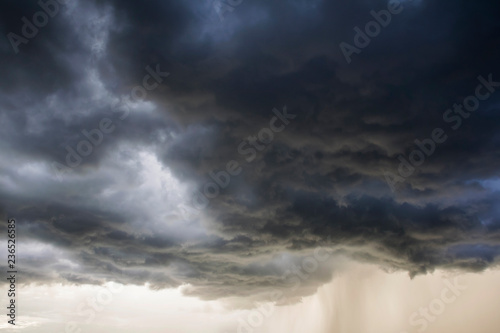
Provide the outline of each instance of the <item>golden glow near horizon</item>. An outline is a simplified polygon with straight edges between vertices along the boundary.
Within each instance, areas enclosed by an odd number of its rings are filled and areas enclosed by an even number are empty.
[[[496,313],[500,306],[499,288],[500,270],[491,270],[481,273],[453,274],[441,271],[411,279],[403,272],[387,273],[371,265],[351,264],[346,270],[334,277],[332,281],[319,288],[315,294],[304,298],[299,303],[285,306],[275,306],[268,303],[262,303],[251,309],[238,309],[236,300],[203,301],[196,298],[183,296],[180,288],[156,291],[144,286],[127,286],[111,283],[102,286],[40,285],[23,286],[19,301],[20,320],[16,328],[12,330],[5,325],[0,326],[1,331],[53,333],[116,332],[198,332],[201,326],[204,332],[267,333],[283,332],[340,333],[410,333],[417,332],[440,333],[467,333],[477,331],[484,333],[498,333],[500,319]],[[0,301],[5,301],[3,293]]]

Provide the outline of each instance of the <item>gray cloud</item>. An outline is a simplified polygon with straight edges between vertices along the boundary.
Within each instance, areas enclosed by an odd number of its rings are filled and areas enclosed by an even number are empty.
[[[209,2],[117,1],[71,2],[15,55],[6,38],[1,43],[1,78],[0,198],[3,219],[14,216],[18,221],[20,240],[29,248],[21,261],[26,281],[41,282],[96,283],[115,278],[134,285],[149,282],[154,289],[189,285],[188,294],[208,299],[249,295],[288,285],[282,278],[286,268],[320,245],[332,248],[336,254],[304,283],[296,295],[307,295],[342,267],[333,258],[344,257],[378,264],[388,270],[406,270],[412,276],[439,268],[480,271],[499,263],[498,164],[498,126],[500,94],[494,94],[456,131],[447,131],[449,138],[394,194],[386,184],[384,171],[397,172],[399,154],[407,156],[415,147],[413,140],[427,138],[435,127],[444,127],[443,112],[473,92],[479,74],[500,80],[498,37],[498,5],[488,1],[425,1],[409,6],[348,66],[338,45],[353,38],[354,29],[371,19],[370,11],[386,8],[386,1],[341,3],[288,1],[275,2],[246,0],[220,22]],[[191,204],[192,195],[210,180],[209,171],[221,171],[231,159],[239,162],[243,170],[197,217],[184,221],[178,214],[178,204]],[[55,161],[64,164],[67,145],[74,147],[84,138],[81,131],[96,128],[103,117],[112,118],[117,128],[60,183],[50,165]],[[273,109],[285,106],[297,117],[250,163],[238,151],[239,143],[269,125]],[[157,65],[172,74],[142,101],[130,103],[130,116],[121,122],[111,108],[144,79],[144,67]],[[2,34],[22,31],[22,16],[30,17],[40,9],[33,0],[20,4],[8,1],[2,5]]]

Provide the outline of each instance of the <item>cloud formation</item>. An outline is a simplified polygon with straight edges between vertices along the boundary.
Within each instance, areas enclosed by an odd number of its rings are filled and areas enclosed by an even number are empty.
[[[318,286],[327,282],[342,264],[334,259],[341,255],[379,265],[388,270],[406,270],[412,276],[439,269],[458,269],[477,272],[498,265],[500,251],[498,166],[500,161],[499,144],[500,93],[493,93],[455,132],[442,118],[445,111],[475,91],[479,74],[500,82],[498,5],[490,1],[401,1],[404,10],[348,65],[339,44],[353,39],[355,29],[373,18],[369,11],[387,8],[387,1],[363,1],[339,2],[290,0],[278,2],[246,0],[220,20],[211,2],[117,1],[109,0],[67,1],[40,31],[15,53],[7,36],[10,31],[22,35],[23,17],[31,18],[42,7],[34,1],[2,3],[1,79],[0,140],[0,199],[3,221],[12,216],[18,221],[19,239],[26,251],[20,254],[25,280],[35,282],[101,283],[114,278],[133,285],[149,282],[154,289],[187,285],[186,293],[208,299],[235,296],[250,296],[274,288],[288,288],[284,272],[319,246],[331,248],[336,254],[303,285],[297,295],[309,294]],[[399,155],[407,156],[415,148],[414,140],[428,138],[435,127],[446,129],[449,137],[394,193],[386,183],[385,172],[397,173]],[[243,169],[199,214],[186,220],[179,213],[179,204],[193,205],[193,199],[210,179],[209,173],[222,171],[234,159]],[[96,129],[103,118],[112,119],[116,128],[60,181],[52,163],[65,165],[68,149],[85,138],[81,131]],[[261,150],[262,141],[255,142],[255,158],[249,162],[237,145],[257,135],[284,106],[296,117]],[[147,65],[171,73],[143,98],[129,99],[133,87],[143,84]],[[120,121],[116,105],[126,105],[128,117]]]

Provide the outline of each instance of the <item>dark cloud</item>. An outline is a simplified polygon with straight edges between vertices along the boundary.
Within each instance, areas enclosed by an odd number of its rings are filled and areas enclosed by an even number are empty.
[[[293,296],[310,294],[342,267],[340,258],[370,262],[390,270],[406,270],[412,276],[440,268],[479,271],[499,264],[499,229],[498,190],[500,93],[495,92],[455,131],[442,119],[445,111],[474,93],[480,75],[500,82],[498,4],[490,1],[402,1],[403,9],[348,65],[339,46],[341,42],[353,43],[355,25],[362,28],[372,19],[369,11],[387,9],[387,1],[362,1],[340,2],[291,0],[278,2],[245,0],[221,19],[212,2],[104,1],[83,2],[74,0],[59,6],[59,12],[26,44],[21,44],[16,55],[6,37],[1,43],[1,131],[0,196],[3,220],[14,215],[18,222],[20,241],[29,249],[20,255],[26,282],[101,283],[109,278],[132,284],[150,283],[152,289],[188,285],[184,293],[208,299],[257,295],[273,288],[290,289],[286,271],[293,264],[299,265],[319,245],[331,248],[334,254],[307,278]],[[434,128],[442,128],[449,138],[392,193],[383,173],[397,174],[400,154],[407,158],[416,147],[413,140],[429,138]],[[200,213],[183,220],[178,204],[190,206],[211,179],[209,173],[224,170],[232,159],[243,169]],[[74,150],[85,137],[82,132],[98,128],[103,118],[110,118],[115,129],[60,180],[52,167],[54,162],[65,165],[68,146]],[[252,158],[239,152],[241,143],[270,125],[275,109],[281,112],[285,109],[296,117]],[[4,2],[1,9],[2,34],[21,33],[23,15],[31,19],[40,8],[35,1]],[[135,87],[143,86],[146,67],[171,73],[142,100],[129,101]]]

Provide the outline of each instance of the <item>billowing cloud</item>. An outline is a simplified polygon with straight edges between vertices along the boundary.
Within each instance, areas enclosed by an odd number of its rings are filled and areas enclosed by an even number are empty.
[[[3,221],[15,216],[24,253],[20,253],[25,281],[46,283],[99,284],[109,280],[161,289],[185,285],[184,293],[207,299],[263,294],[275,288],[289,290],[294,278],[290,266],[300,269],[321,245],[331,253],[296,289],[295,296],[311,294],[343,267],[340,257],[379,265],[387,270],[407,271],[412,276],[443,268],[478,272],[498,265],[500,251],[498,166],[499,122],[498,5],[491,2],[443,1],[400,2],[403,10],[347,62],[339,45],[343,42],[356,46],[356,26],[363,30],[375,12],[387,9],[387,2],[270,1],[246,0],[224,12],[210,1],[177,2],[73,1],[58,5],[35,36],[13,48],[9,32],[23,36],[24,16],[30,23],[42,8],[35,1],[2,3],[2,58],[0,133],[0,199]],[[481,99],[476,111],[453,112],[460,122],[444,117],[445,113],[476,93],[480,84]],[[425,160],[406,177],[399,172],[402,157],[410,167],[417,148]],[[443,143],[428,143],[437,127],[447,138]],[[414,141],[427,142],[427,154]],[[387,182],[387,174],[396,185],[393,192]]]

